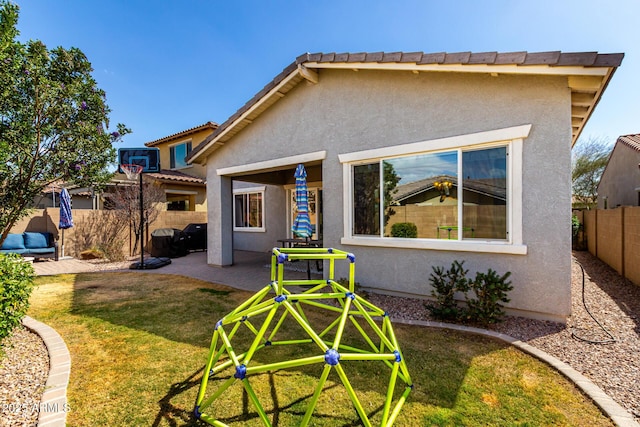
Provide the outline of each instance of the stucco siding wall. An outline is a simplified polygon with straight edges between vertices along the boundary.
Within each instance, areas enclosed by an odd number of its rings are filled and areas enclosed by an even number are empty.
[[[264,192],[265,212],[264,218],[265,222],[265,231],[253,232],[255,231],[234,231],[233,236],[233,247],[238,250],[266,252],[277,246],[277,240],[286,237],[286,223],[283,221],[287,219],[286,204],[286,198],[285,191],[282,187],[273,185],[267,185]],[[255,184],[234,182],[234,188],[240,188],[255,187]]]
[[[570,312],[570,264],[571,260],[570,189],[570,95],[565,77],[463,75],[448,73],[410,73],[375,71],[321,71],[319,84],[300,84],[208,159],[209,181],[217,168],[234,166],[323,150],[328,152],[323,164],[324,244],[352,252],[357,256],[356,278],[363,286],[397,294],[429,295],[428,279],[432,266],[449,266],[453,260],[463,260],[472,273],[492,268],[500,273],[511,271],[513,286],[510,307],[527,312],[531,315],[563,319]],[[503,128],[531,123],[533,127],[524,143],[523,198],[524,242],[528,247],[528,255],[500,255],[481,253],[350,246],[340,246],[343,235],[343,176],[338,154]],[[336,277],[347,276],[346,266],[337,268]],[[210,202],[217,187],[209,185]],[[210,209],[209,224],[216,214]]]
[[[609,160],[598,187],[598,209],[605,209],[605,198],[607,201],[607,208],[611,209],[620,206],[638,206],[638,193],[635,188],[640,188],[640,154],[639,152],[622,143],[616,143],[612,152]]]

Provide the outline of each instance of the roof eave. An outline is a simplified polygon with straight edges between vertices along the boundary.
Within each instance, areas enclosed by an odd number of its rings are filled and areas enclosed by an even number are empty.
[[[353,54],[324,54],[318,53],[301,55],[199,145],[186,159],[188,163],[206,164],[207,157],[224,145],[226,141],[242,130],[263,112],[303,80],[318,83],[317,69],[361,69],[407,71],[416,73],[425,72],[454,72],[498,74],[526,74],[572,76],[570,80],[572,115],[572,147],[600,99],[613,74],[622,61],[624,54],[599,54],[595,52],[577,53],[545,52],[531,54],[524,52],[498,53],[494,52],[478,53],[463,52],[450,54],[446,53],[425,54],[421,52],[405,53],[398,52],[392,53],[377,52]]]
[[[214,122],[210,121],[209,122],[174,134],[152,141],[144,143],[145,146],[150,147],[154,147],[160,144],[168,142],[177,139],[183,138],[201,131],[209,129],[214,130],[218,128],[218,124]]]
[[[313,84],[318,82],[317,72],[307,69],[304,65],[294,62],[289,66],[276,78],[219,127],[215,132],[204,140],[186,159],[188,163],[206,163],[206,158],[217,149],[223,146],[225,142],[248,125],[265,110],[283,97],[301,81],[306,80]]]

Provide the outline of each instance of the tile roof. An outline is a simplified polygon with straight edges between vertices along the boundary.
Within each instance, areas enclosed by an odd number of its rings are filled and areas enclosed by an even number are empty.
[[[630,134],[632,135],[628,135],[620,136],[617,141],[618,141],[624,144],[637,151],[640,151],[640,134]]]
[[[301,64],[313,62],[320,63],[388,63],[386,62],[424,64],[480,64],[532,66],[537,65],[562,66],[607,67],[615,67],[619,66],[623,57],[622,53],[610,54],[600,54],[596,52],[585,52],[567,53],[556,51],[530,53],[525,51],[504,53],[496,52],[485,52],[479,53],[467,52],[447,53],[401,52],[387,53],[383,52],[369,53],[316,53],[312,54],[308,53],[301,55],[296,59],[295,64]]]
[[[218,128],[218,124],[209,120],[208,122],[180,132],[152,141],[143,144],[148,147],[153,147],[161,143],[169,141],[175,139],[184,137],[202,130],[209,129],[214,130]]]
[[[196,177],[179,171],[173,170],[166,170],[164,169],[157,173],[146,173],[144,177],[150,177],[161,181],[178,182],[192,184],[196,184],[205,185],[206,181],[202,178]]]
[[[572,145],[574,144],[614,73],[624,57],[624,53],[573,52],[569,53],[557,51],[541,52],[479,52],[435,53],[413,52],[307,53],[299,56],[261,90],[192,151],[187,160],[205,163],[206,157],[234,136],[304,79],[314,83],[318,82],[317,69],[364,69],[426,71],[460,71],[480,73],[541,74],[568,75],[571,90],[572,108]]]

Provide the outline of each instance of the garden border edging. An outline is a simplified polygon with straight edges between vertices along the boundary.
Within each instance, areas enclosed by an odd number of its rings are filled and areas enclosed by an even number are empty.
[[[640,427],[631,414],[609,396],[589,379],[562,361],[537,348],[508,335],[484,329],[441,322],[425,321],[417,321],[395,319],[394,322],[403,324],[448,329],[477,334],[499,339],[548,364],[571,381],[581,390],[619,427]],[[50,367],[44,391],[39,408],[48,410],[39,412],[38,427],[51,427],[66,426],[66,416],[69,409],[66,392],[69,380],[71,365],[70,353],[62,337],[51,327],[25,315],[22,321],[23,325],[41,337],[49,353]]]
[[[586,377],[565,363],[553,356],[537,348],[508,335],[484,329],[479,328],[441,322],[427,321],[393,319],[394,323],[448,329],[483,335],[501,340],[538,359],[546,363],[570,380],[583,392],[619,427],[640,427],[631,414],[602,390]]]
[[[38,427],[62,427],[66,426],[66,421],[67,413],[70,409],[67,399],[67,388],[69,381],[71,365],[71,359],[69,351],[62,337],[51,327],[26,315],[22,320],[22,324],[27,328],[41,337],[47,349],[49,357],[49,370],[47,379],[39,407],[38,423]]]

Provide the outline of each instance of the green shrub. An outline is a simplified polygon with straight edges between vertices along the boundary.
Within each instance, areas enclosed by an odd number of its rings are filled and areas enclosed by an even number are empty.
[[[19,323],[26,313],[29,306],[29,298],[34,285],[34,271],[33,266],[29,263],[24,261],[21,256],[14,254],[0,254],[0,340],[8,336]]]
[[[477,272],[475,280],[469,283],[476,296],[475,298],[466,298],[469,314],[469,318],[476,322],[486,325],[499,322],[505,314],[502,303],[507,303],[511,300],[507,297],[507,293],[513,289],[510,282],[506,281],[511,273],[509,272],[501,276],[491,269],[486,273]]]
[[[413,238],[417,238],[418,234],[417,227],[414,223],[408,222],[404,222],[400,223],[396,223],[392,225],[391,230],[391,237]]]
[[[477,272],[474,280],[467,279],[466,275],[468,271],[463,268],[464,261],[460,262],[455,260],[448,271],[441,267],[432,267],[433,271],[429,279],[432,288],[431,295],[436,299],[435,304],[425,304],[426,307],[436,319],[466,322],[479,323],[484,325],[499,322],[505,314],[502,303],[506,303],[510,301],[506,294],[513,288],[507,280],[511,273],[509,272],[501,276],[491,269],[486,273]],[[466,303],[466,307],[460,307],[454,296],[457,292],[463,293]],[[471,297],[467,294],[472,290],[476,297]]]
[[[579,218],[575,215],[572,215],[572,235],[573,237],[577,236],[582,227],[582,223],[581,225]]]
[[[463,268],[464,261],[460,262],[454,261],[449,270],[445,271],[443,267],[432,267],[433,271],[429,278],[432,288],[431,294],[436,300],[436,305],[428,304],[425,306],[435,317],[445,320],[457,320],[464,316],[464,309],[459,307],[454,297],[456,292],[467,292],[469,285],[466,275],[468,271]]]

